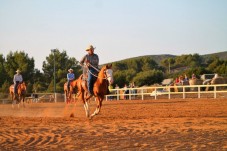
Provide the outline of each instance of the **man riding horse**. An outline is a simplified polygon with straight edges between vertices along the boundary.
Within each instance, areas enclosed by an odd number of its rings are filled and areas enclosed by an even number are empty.
[[[75,76],[73,72],[73,69],[70,68],[68,71],[70,73],[67,73],[67,83],[68,93],[70,90],[70,86],[71,82],[75,79]]]
[[[19,83],[22,83],[23,79],[22,75],[19,73],[22,72],[18,69],[16,72],[16,74],[15,74],[13,79],[14,85],[14,95],[15,93],[14,98],[15,96],[16,95],[18,94],[18,87]]]
[[[87,54],[81,59],[80,64],[82,67],[85,63],[86,68],[88,69],[87,76],[88,93],[87,98],[91,98],[94,94],[93,89],[94,82],[95,82],[97,78],[96,76],[98,75],[99,69],[98,70],[99,59],[98,55],[94,53],[94,49],[96,49],[91,45],[85,50],[89,53]],[[84,77],[86,77],[85,73],[83,73],[84,78],[82,79],[87,79]],[[84,70],[86,69],[82,69]],[[82,71],[84,72],[86,71]]]

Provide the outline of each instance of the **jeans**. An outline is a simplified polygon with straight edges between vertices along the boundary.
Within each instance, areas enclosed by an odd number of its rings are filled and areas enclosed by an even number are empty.
[[[89,68],[88,75],[88,80],[87,78],[88,86],[88,90],[90,94],[94,94],[93,91],[93,87],[95,82],[97,78],[98,77],[96,77],[91,74],[97,75],[98,72],[94,69],[93,68]]]
[[[19,81],[16,81],[15,85],[14,83],[14,94],[17,94],[18,93],[17,90],[19,83]]]
[[[67,84],[67,87],[69,91],[70,89],[70,84],[72,80],[69,80]]]

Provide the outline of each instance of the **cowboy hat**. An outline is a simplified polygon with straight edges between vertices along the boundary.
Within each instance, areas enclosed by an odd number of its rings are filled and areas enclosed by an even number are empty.
[[[16,72],[21,72],[18,68]]]
[[[73,69],[71,68],[69,69],[67,70],[69,71],[73,71]]]
[[[94,50],[96,47],[94,47],[91,45],[87,47],[86,50],[86,51],[90,51],[88,50],[92,49]]]

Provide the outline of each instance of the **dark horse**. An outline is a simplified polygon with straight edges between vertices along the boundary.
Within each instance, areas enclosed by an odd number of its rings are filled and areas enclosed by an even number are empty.
[[[12,105],[17,104],[18,104],[18,108],[19,106],[19,105],[21,102],[22,101],[24,107],[25,107],[24,103],[26,92],[26,86],[25,82],[23,82],[19,84],[17,89],[18,93],[19,94],[14,94],[14,85],[12,85],[9,87],[9,91],[11,96],[12,101]]]
[[[80,76],[76,81],[77,82],[71,83],[74,85],[72,85],[73,87],[77,86],[79,99],[80,98],[83,101],[86,114],[86,116],[91,118],[96,115],[100,112],[102,106],[102,102],[104,98],[108,91],[108,84],[112,84],[114,79],[113,78],[113,77],[112,65],[106,65],[102,67],[102,68],[99,72],[93,88],[94,95],[96,99],[97,104],[96,109],[92,115],[90,117],[89,111],[89,107],[88,100],[91,99],[87,97],[88,92],[87,81],[82,78],[83,75]]]

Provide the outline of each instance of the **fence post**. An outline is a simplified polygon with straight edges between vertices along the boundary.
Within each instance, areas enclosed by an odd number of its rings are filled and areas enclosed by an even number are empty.
[[[170,85],[168,93],[168,97],[170,100],[170,95],[171,87]]]
[[[142,100],[144,100],[143,92],[143,88],[141,93],[142,97]]]
[[[155,86],[155,101],[157,98],[157,88]]]
[[[55,104],[57,101],[57,93],[55,92],[54,94],[55,98],[54,96],[55,100]]]
[[[119,100],[119,89],[117,89],[117,100]]]
[[[214,87],[214,97],[216,100],[216,92],[217,94],[216,89],[216,84]]]
[[[202,97],[200,95],[200,88],[202,87],[198,86],[198,98]]]
[[[131,93],[132,89],[129,89],[129,100],[131,100]]]
[[[183,99],[185,99],[185,86],[181,86],[183,87]]]

